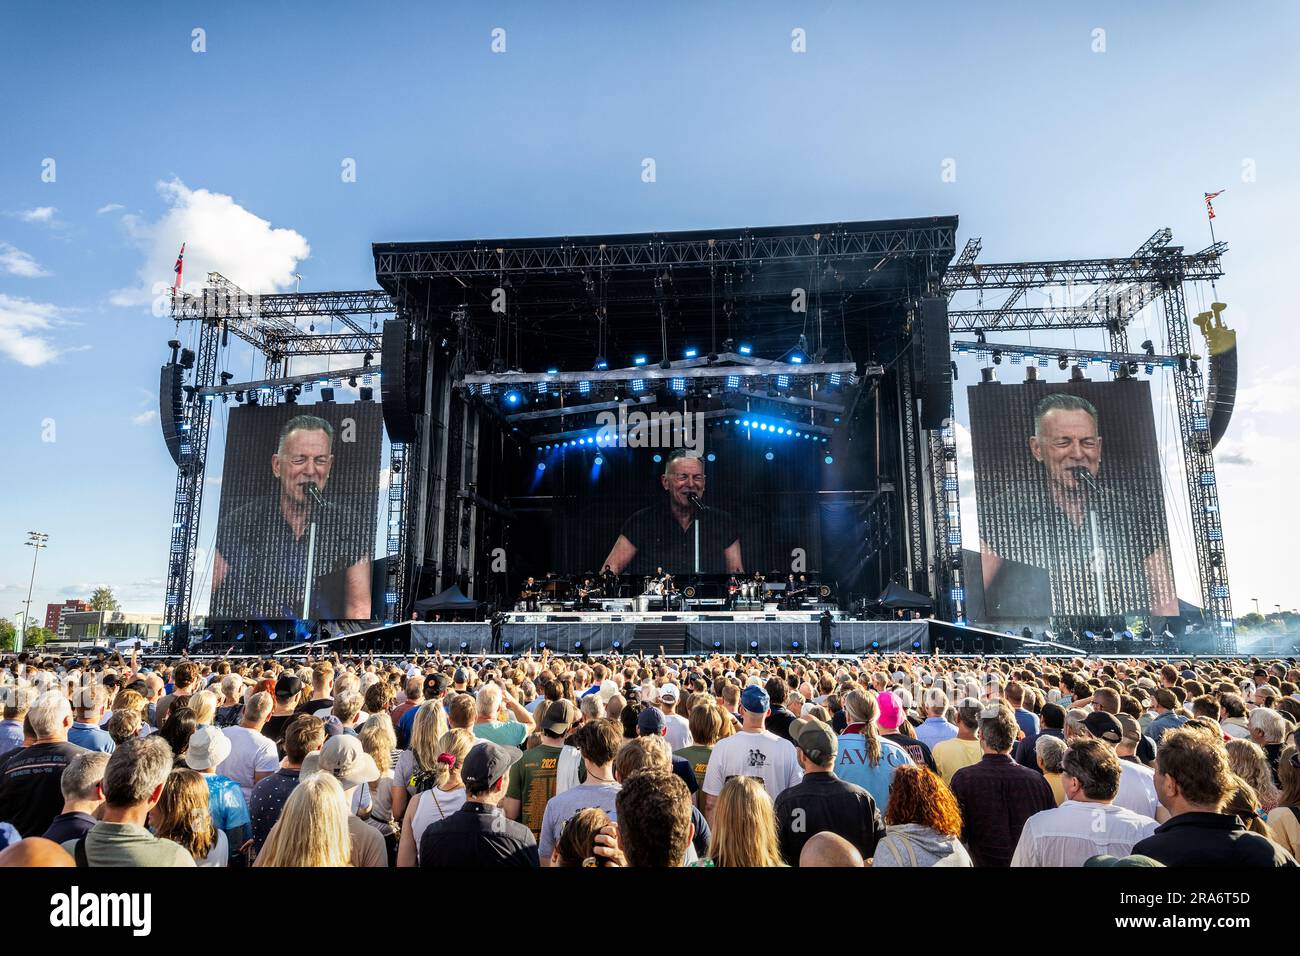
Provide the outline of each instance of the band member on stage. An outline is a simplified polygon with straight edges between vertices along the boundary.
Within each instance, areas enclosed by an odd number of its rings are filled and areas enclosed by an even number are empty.
[[[327,486],[334,463],[334,426],[318,416],[301,415],[291,418],[280,431],[276,450],[270,457],[270,470],[279,485],[274,495],[241,507],[219,524],[213,562],[211,612],[213,616],[369,619],[371,615],[371,560],[373,552],[373,528],[342,500],[327,497]],[[303,601],[310,588],[310,607],[304,610]]]
[[[602,569],[600,576],[600,583],[605,597],[619,597],[619,576],[606,564]]]
[[[579,600],[579,608],[584,609],[591,609],[591,596],[596,590],[590,577],[583,580],[584,581],[578,592]]]
[[[726,512],[704,503],[705,485],[704,463],[697,453],[679,450],[670,455],[659,481],[666,497],[661,502],[636,512],[627,519],[605,562],[616,573],[646,567],[665,558],[672,566],[700,573],[743,572],[741,543],[733,518]]]
[[[525,609],[530,612],[538,610],[538,603],[541,592],[541,587],[532,576],[527,578],[522,594],[522,597],[525,602]]]
[[[833,642],[831,635],[832,630],[835,626],[830,610],[823,610],[818,620],[820,632],[820,651],[825,654],[831,647]]]

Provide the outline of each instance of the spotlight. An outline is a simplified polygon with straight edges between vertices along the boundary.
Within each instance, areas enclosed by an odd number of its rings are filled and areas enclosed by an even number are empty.
[[[791,641],[791,649],[796,652],[800,649],[800,641],[796,639]]]
[[[806,358],[801,352],[793,352],[790,357],[790,362],[793,364],[802,364]]]
[[[598,455],[594,458],[594,463],[597,467],[603,465],[604,461],[602,456]]]
[[[538,643],[539,650],[545,650],[547,647],[547,642],[543,640]]]
[[[464,651],[468,650],[469,645],[467,641],[462,640],[459,644],[460,650]]]
[[[880,644],[878,640],[873,640],[870,646],[872,650],[879,650]]]
[[[504,394],[503,399],[508,406],[515,407],[519,406],[524,400],[523,394],[518,389],[510,389]]]
[[[826,455],[824,458],[824,463],[829,465],[834,463],[834,459],[832,455]]]
[[[751,640],[750,645],[751,650],[757,650],[759,646],[759,642],[755,640]]]
[[[722,645],[722,641],[715,640],[712,645],[715,650],[721,649]]]
[[[913,650],[920,650],[922,646],[920,641],[914,640],[911,645]]]
[[[837,651],[841,649],[841,640],[837,639],[832,642],[833,649]]]
[[[1148,356],[1155,356],[1155,351],[1154,346],[1152,341],[1148,339],[1141,344],[1141,347]]]
[[[647,362],[647,357],[644,355],[637,355],[633,357],[633,362],[635,366],[644,366]]]
[[[1058,368],[1061,370],[1065,370],[1069,364],[1069,357],[1064,354],[1060,354],[1057,359]]]
[[[764,456],[765,460],[770,461],[774,460],[774,452],[770,451],[766,451]]]
[[[684,356],[687,359],[692,359],[698,357],[698,350],[693,347],[685,349]]]
[[[536,469],[538,472],[542,472],[546,470],[546,464],[543,462],[538,462]]]
[[[235,398],[237,402],[242,404],[245,399],[245,393],[242,391],[235,391]]]
[[[575,650],[581,651],[583,647],[582,641],[579,640],[574,642],[573,646]]]
[[[978,344],[986,344],[986,337],[984,331],[981,329],[974,329]]]
[[[992,360],[995,365],[1001,364],[1002,360],[1002,351],[995,349],[992,353]]]
[[[614,640],[612,643],[612,648],[615,650],[622,650],[622,644],[621,640]]]
[[[752,346],[747,343],[741,343],[738,349],[738,353],[742,355],[752,355]]]
[[[608,370],[608,361],[602,356],[596,358],[594,366],[594,370]]]
[[[502,650],[507,653],[511,652],[512,648],[512,643],[507,640],[503,640],[502,645]]]
[[[351,376],[348,380],[348,385],[353,388],[357,388],[357,380],[355,376]]]
[[[707,453],[706,460],[711,463],[716,461],[716,454],[712,453]]]

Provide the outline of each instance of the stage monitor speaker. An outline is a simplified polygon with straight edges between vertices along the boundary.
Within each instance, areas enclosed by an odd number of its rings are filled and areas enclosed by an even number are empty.
[[[179,365],[172,362],[161,367],[159,401],[159,413],[162,432],[166,446],[175,463],[179,466],[181,462],[181,449],[184,415],[182,396],[183,368]]]
[[[408,320],[395,318],[384,321],[382,337],[382,361],[381,394],[384,423],[391,441],[402,443],[414,441],[418,436],[418,418],[423,409],[425,372],[422,347],[419,342],[411,339]]]
[[[953,399],[951,369],[951,349],[946,298],[925,298],[921,302],[920,336],[921,342],[918,390],[921,400],[920,407],[920,427],[929,430],[939,429],[952,414]]]

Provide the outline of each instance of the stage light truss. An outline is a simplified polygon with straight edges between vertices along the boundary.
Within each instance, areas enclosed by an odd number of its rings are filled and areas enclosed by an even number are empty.
[[[942,287],[948,296],[958,292],[997,289],[1038,288],[1074,285],[1114,285],[1150,281],[1153,276],[1180,276],[1186,281],[1217,279],[1223,275],[1221,258],[1227,247],[1226,243],[1217,242],[1204,250],[1185,255],[1180,247],[1169,247],[1150,255],[1119,258],[1103,258],[984,264],[952,264],[945,274]]]
[[[388,279],[434,278],[448,276],[468,277],[552,270],[618,269],[623,270],[659,270],[670,267],[713,266],[720,268],[753,265],[773,260],[834,262],[836,258],[887,257],[932,258],[938,262],[948,261],[955,248],[955,229],[948,225],[857,231],[838,226],[806,227],[809,231],[790,235],[764,236],[743,230],[736,234],[670,240],[650,238],[646,241],[622,242],[567,242],[554,246],[528,246],[525,241],[502,242],[488,241],[467,246],[402,250],[399,245],[375,249],[376,274]]]
[[[552,392],[559,386],[579,386],[584,382],[593,384],[628,383],[637,380],[647,382],[670,382],[677,378],[700,382],[739,377],[743,382],[786,374],[798,380],[815,380],[834,374],[853,376],[857,367],[852,362],[800,364],[755,361],[742,356],[725,353],[719,355],[717,363],[710,364],[703,358],[671,362],[666,370],[658,366],[644,365],[598,371],[531,372],[513,371],[495,373],[477,372],[465,374],[457,384],[473,389],[474,394],[482,394],[480,387],[487,384],[492,389],[533,386],[545,383]],[[878,366],[873,366],[876,375],[884,371]]]
[[[296,385],[325,385],[329,383],[339,383],[353,377],[360,379],[381,374],[381,368],[374,366],[363,366],[266,379],[201,387],[196,392],[201,396],[212,396],[242,392],[277,390]]]
[[[952,352],[959,354],[973,354],[981,358],[989,356],[996,351],[1005,356],[1018,356],[1028,359],[1047,359],[1055,362],[1063,355],[1076,364],[1087,364],[1093,362],[1116,364],[1136,364],[1142,366],[1159,366],[1165,368],[1175,368],[1188,359],[1200,359],[1198,355],[1185,356],[1163,355],[1153,355],[1145,353],[1119,353],[1107,351],[1071,348],[1051,349],[1040,346],[985,342],[953,341]]]

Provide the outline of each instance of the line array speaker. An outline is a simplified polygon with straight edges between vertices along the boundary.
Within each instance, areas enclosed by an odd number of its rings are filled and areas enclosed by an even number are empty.
[[[169,452],[177,466],[181,464],[182,425],[184,420],[182,393],[183,368],[174,362],[161,367],[159,401],[159,415],[163,437]]]
[[[402,318],[385,320],[382,335],[382,361],[381,394],[384,423],[391,441],[404,443],[414,441],[418,436],[418,417],[423,409],[424,397],[424,376],[423,353],[419,343],[411,340],[409,322]]]
[[[951,350],[946,298],[934,297],[921,300],[921,356],[919,382],[921,386],[920,421],[922,428],[929,430],[940,429],[952,413],[953,397],[951,371]]]

